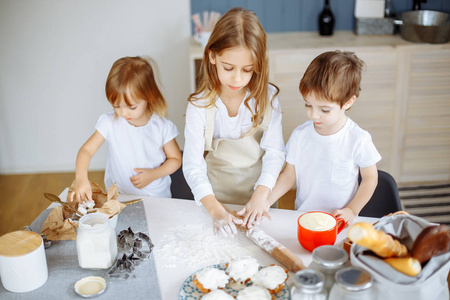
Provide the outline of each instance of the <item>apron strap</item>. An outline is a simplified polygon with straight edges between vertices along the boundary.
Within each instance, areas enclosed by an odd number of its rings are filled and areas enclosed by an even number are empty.
[[[272,111],[272,107],[269,103],[269,108],[268,106],[264,114],[263,119],[260,125],[258,126],[264,131],[266,131],[269,125],[269,124],[271,117]]]
[[[206,108],[205,133],[205,150],[208,151],[212,150],[212,145],[214,129],[214,122],[216,110],[216,106],[211,106]]]

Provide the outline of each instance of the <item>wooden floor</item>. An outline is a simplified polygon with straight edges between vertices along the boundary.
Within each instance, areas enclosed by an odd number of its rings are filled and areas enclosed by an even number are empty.
[[[33,220],[45,209],[52,203],[43,196],[46,192],[58,195],[67,187],[70,186],[75,177],[75,173],[50,173],[46,174],[35,174],[13,175],[0,175],[0,191],[2,199],[0,201],[0,236],[9,232],[18,230],[24,226],[30,225]],[[101,171],[89,172],[89,179],[97,183],[104,188],[103,177],[105,172]]]

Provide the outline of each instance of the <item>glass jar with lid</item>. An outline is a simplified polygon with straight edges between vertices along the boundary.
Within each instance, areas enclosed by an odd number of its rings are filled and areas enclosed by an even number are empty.
[[[117,240],[115,231],[109,224],[109,220],[108,216],[102,213],[91,213],[80,218],[77,233],[76,243],[78,259],[79,264],[81,268],[96,269],[105,269],[111,267],[115,261],[118,252],[117,245]]]
[[[312,258],[313,260],[308,268],[320,271],[324,275],[325,279],[325,289],[328,294],[333,286],[336,272],[341,269],[348,266],[348,254],[343,248],[336,246],[324,245],[326,246],[321,246],[315,249],[312,254]]]
[[[306,269],[300,271],[295,274],[294,281],[294,285],[291,290],[291,300],[327,300],[327,295],[324,289],[324,278],[323,274],[318,271],[310,269]]]
[[[329,295],[329,300],[375,300],[377,299],[372,288],[373,282],[372,276],[366,271],[360,268],[356,267],[347,267],[338,271],[335,276],[335,283],[332,288]]]

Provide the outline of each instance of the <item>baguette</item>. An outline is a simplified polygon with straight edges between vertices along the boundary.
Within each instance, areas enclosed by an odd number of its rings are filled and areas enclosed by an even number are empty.
[[[351,241],[361,246],[365,247],[369,249],[379,256],[383,258],[398,257],[405,257],[409,254],[407,248],[398,241],[393,239],[391,235],[389,235],[382,231],[375,229],[372,224],[363,222],[359,223],[356,223],[351,226],[348,232],[348,236]]]
[[[413,277],[420,273],[421,269],[421,265],[419,261],[417,259],[410,257],[406,257],[404,258],[388,258],[384,259],[385,262],[398,271],[406,275]]]

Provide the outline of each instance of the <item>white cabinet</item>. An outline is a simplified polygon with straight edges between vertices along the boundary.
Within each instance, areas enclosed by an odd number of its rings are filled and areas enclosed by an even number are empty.
[[[400,181],[438,181],[450,179],[450,44],[442,45],[428,45],[405,47],[399,47],[399,53],[401,53],[398,79],[399,83],[398,90],[398,107],[396,115],[396,124],[398,128],[396,134],[398,140],[395,148],[397,160],[393,165],[393,171],[399,175]]]

